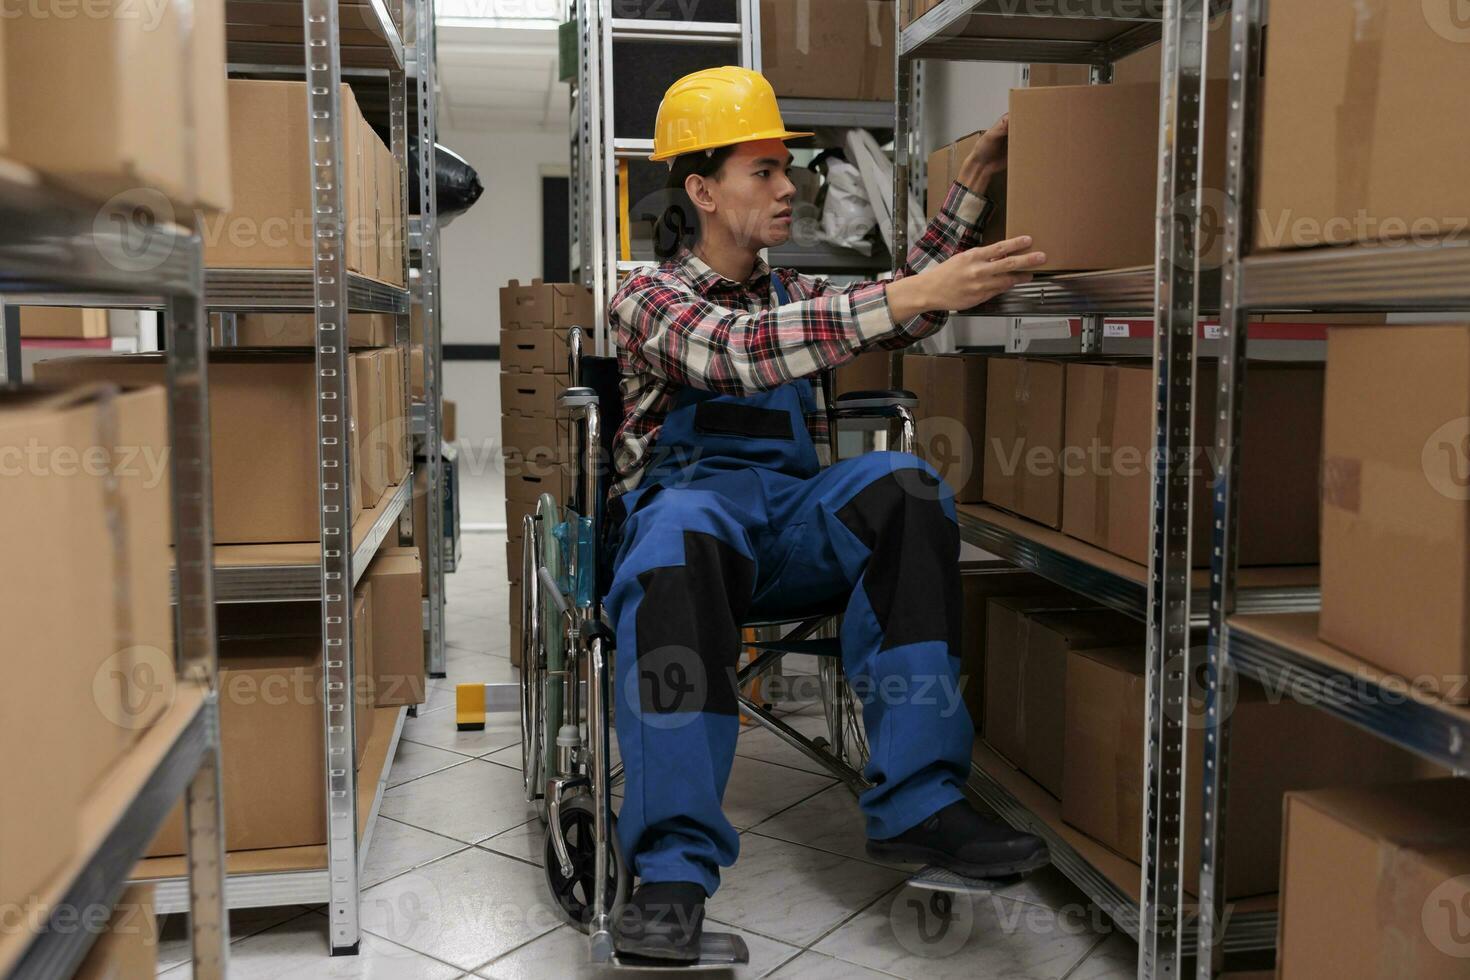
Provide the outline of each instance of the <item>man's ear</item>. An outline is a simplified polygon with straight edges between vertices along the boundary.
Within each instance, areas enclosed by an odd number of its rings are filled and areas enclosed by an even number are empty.
[[[690,174],[685,181],[685,190],[694,206],[705,213],[713,213],[715,205],[707,178],[697,174]]]

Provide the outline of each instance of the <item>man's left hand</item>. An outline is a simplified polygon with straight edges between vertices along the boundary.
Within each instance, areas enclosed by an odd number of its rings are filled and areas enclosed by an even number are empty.
[[[955,180],[975,192],[984,194],[994,176],[1005,171],[1007,166],[1009,115],[1005,114],[977,140],[970,153],[955,174]]]

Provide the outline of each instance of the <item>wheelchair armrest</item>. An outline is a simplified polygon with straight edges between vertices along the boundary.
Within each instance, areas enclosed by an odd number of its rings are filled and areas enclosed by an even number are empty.
[[[876,417],[889,414],[899,407],[912,409],[917,406],[918,397],[908,390],[894,390],[892,391],[855,391],[838,396],[834,402],[833,414],[840,418]]]

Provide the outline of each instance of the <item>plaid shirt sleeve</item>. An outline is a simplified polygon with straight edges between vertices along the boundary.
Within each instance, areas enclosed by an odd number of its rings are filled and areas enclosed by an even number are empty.
[[[982,228],[979,222],[983,204],[982,197],[956,181],[951,186],[938,213],[908,252],[905,265],[892,278],[897,279],[923,271],[980,242]],[[897,324],[880,336],[871,337],[865,344],[865,348],[900,349],[936,332],[944,326],[949,313],[929,311]],[[801,294],[817,297],[843,294],[871,286],[873,283],[857,283],[840,289],[832,286],[827,279],[819,277],[796,276]]]

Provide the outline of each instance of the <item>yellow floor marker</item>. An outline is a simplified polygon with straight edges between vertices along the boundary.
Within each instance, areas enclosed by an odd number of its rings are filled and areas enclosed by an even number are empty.
[[[458,731],[480,731],[485,729],[486,715],[485,688],[484,683],[461,683],[456,686],[456,719]]]

